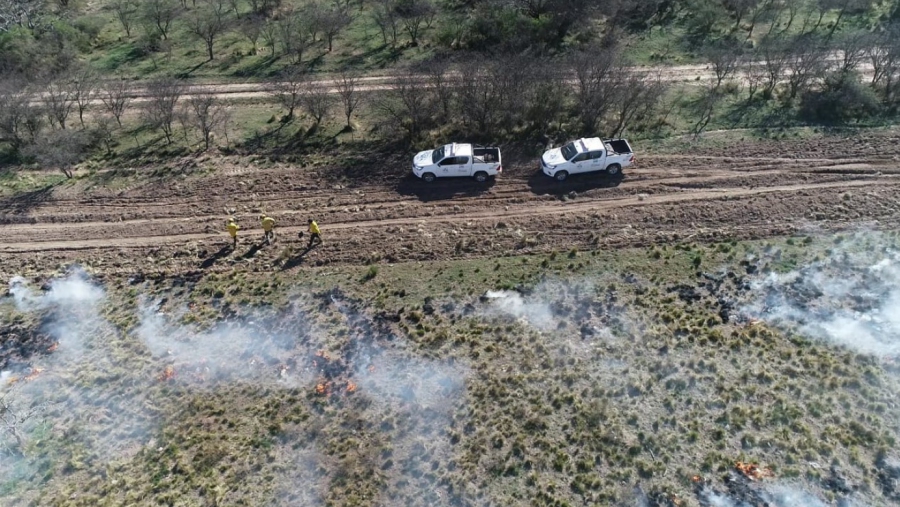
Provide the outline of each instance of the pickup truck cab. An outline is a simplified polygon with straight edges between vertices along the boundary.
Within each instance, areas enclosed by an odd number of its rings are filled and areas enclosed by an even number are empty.
[[[452,143],[433,150],[424,151],[416,154],[413,160],[412,169],[414,175],[429,183],[440,177],[472,177],[479,182],[484,182],[490,177],[502,173],[501,158],[499,148],[475,146],[471,144]]]
[[[563,181],[571,174],[604,171],[610,175],[618,175],[624,167],[628,167],[634,163],[634,155],[628,142],[623,139],[604,139],[596,138],[583,138],[570,142],[559,148],[550,149],[543,154],[541,160],[541,170],[546,175],[552,177],[558,181]]]

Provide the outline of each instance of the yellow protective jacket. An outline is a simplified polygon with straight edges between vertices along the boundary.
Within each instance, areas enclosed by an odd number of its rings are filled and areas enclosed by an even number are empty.
[[[268,232],[272,231],[275,225],[275,220],[270,217],[266,217],[262,219],[262,226],[264,230],[264,231]]]
[[[309,224],[309,233],[312,234],[320,234],[320,230],[319,227],[315,221],[314,221]]]
[[[241,227],[237,224],[233,222],[229,222],[227,225],[227,229],[231,237],[236,237],[237,233],[240,228]]]

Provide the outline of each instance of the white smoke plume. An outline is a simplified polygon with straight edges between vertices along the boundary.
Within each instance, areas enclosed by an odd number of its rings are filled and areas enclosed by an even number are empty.
[[[516,291],[489,291],[484,295],[491,303],[489,314],[497,314],[506,315],[522,321],[542,331],[552,330],[556,322],[552,311],[548,303],[530,298],[528,300]]]
[[[726,495],[710,490],[706,490],[701,493],[701,498],[711,507],[739,507],[733,500]]]
[[[293,316],[292,326],[278,326],[274,318],[260,315],[225,320],[206,330],[198,329],[194,326],[177,323],[177,315],[169,315],[159,310],[159,304],[142,301],[138,310],[140,321],[135,334],[148,349],[154,357],[174,366],[175,381],[192,383],[208,381],[235,381],[244,380],[269,381],[289,387],[308,384],[315,376],[308,367],[305,355],[310,350],[298,349],[299,338],[305,331],[305,319],[299,314]]]
[[[579,310],[573,308],[586,302],[589,304],[596,297],[594,284],[589,281],[577,283],[571,283],[563,281],[547,281],[539,283],[533,290],[525,292],[502,290],[489,290],[480,298],[485,307],[482,311],[483,316],[495,318],[502,317],[515,319],[542,332],[548,332],[564,327],[568,324],[587,321],[590,317],[590,311],[583,308]]]
[[[892,356],[900,354],[900,254],[888,251],[877,255],[859,255],[837,254],[826,260],[783,275],[771,274],[755,282],[752,286],[755,293],[762,295],[761,299],[746,307],[744,312],[753,317],[794,328],[804,334],[862,353],[880,356]]]
[[[105,300],[105,291],[97,284],[80,268],[73,268],[66,277],[50,281],[46,292],[35,291],[23,277],[13,277],[9,283],[9,290],[18,311],[26,313],[42,312],[47,316],[44,320],[42,331],[50,335],[58,345],[56,352],[41,359],[46,367],[59,368],[81,359],[86,347],[97,345],[94,339],[115,332],[112,326],[100,316],[100,304]]]
[[[767,505],[771,507],[824,507],[828,505],[816,495],[794,484],[778,481],[768,483],[748,483],[742,497],[734,497],[725,492],[719,492],[707,487],[702,490],[698,496],[702,507],[749,507],[757,505]]]
[[[13,276],[9,283],[9,290],[19,311],[26,312],[55,307],[68,310],[74,310],[85,306],[91,309],[95,309],[97,303],[101,302],[105,296],[104,290],[98,285],[92,282],[87,274],[81,268],[75,268],[64,278],[51,281],[48,290],[43,293],[36,293],[30,286],[26,279],[20,276]]]
[[[419,408],[443,412],[452,407],[453,398],[460,395],[463,389],[466,370],[460,365],[398,356],[390,352],[385,352],[361,361],[357,367],[356,376],[365,392],[382,403],[399,402],[411,404]]]
[[[769,500],[774,507],[827,507],[824,501],[812,494],[796,487],[777,483],[766,488],[766,492]]]
[[[121,338],[121,331],[102,316],[102,306],[106,297],[105,290],[82,270],[75,268],[65,276],[51,281],[41,289],[36,289],[21,277],[14,277],[10,282],[9,293],[18,311],[31,315],[40,323],[38,332],[55,342],[47,349],[32,350],[30,355],[23,353],[21,359],[30,365],[23,371],[19,365],[14,371],[0,374],[0,383],[7,386],[7,400],[15,405],[17,412],[36,415],[20,428],[26,444],[42,437],[44,442],[53,442],[50,447],[76,445],[85,451],[87,460],[105,463],[135,451],[149,436],[150,429],[155,425],[155,416],[141,401],[142,386],[134,384],[125,389],[107,380],[116,376],[114,372],[134,365],[122,365],[122,359],[113,359],[114,344]],[[6,465],[24,477],[36,471],[30,454],[13,453],[6,456]]]

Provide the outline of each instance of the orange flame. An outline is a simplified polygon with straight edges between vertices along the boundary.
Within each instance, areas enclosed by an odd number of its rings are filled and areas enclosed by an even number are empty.
[[[754,463],[736,462],[735,467],[748,478],[751,480],[758,480],[767,477],[774,477],[774,473],[769,469],[765,467],[761,467]]]
[[[357,390],[357,386],[358,385],[353,382],[348,380],[347,386],[346,389],[347,393],[352,393],[356,391]]]
[[[163,373],[158,376],[158,380],[162,382],[166,381],[171,380],[175,377],[175,371],[174,366],[169,365],[164,369]]]
[[[325,395],[329,394],[329,383],[327,382],[322,382],[317,384],[315,389],[317,394],[321,395]]]
[[[704,479],[702,477],[698,475],[695,475],[691,477],[692,482],[700,482]]]
[[[33,368],[30,373],[25,376],[22,380],[27,381],[34,380],[40,373],[44,371],[42,368]]]
[[[47,348],[47,352],[53,352],[57,350],[59,346],[59,342],[55,342]]]

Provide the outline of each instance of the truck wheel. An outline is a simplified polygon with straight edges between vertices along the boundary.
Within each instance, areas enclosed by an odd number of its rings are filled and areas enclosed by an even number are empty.
[[[488,174],[485,172],[481,171],[474,173],[474,180],[480,183],[486,182],[488,178]]]
[[[429,183],[433,182],[436,178],[434,174],[432,173],[423,173],[422,178],[425,182]]]
[[[606,168],[606,172],[610,175],[618,175],[621,170],[621,166],[618,164],[611,164]]]
[[[561,182],[567,179],[568,173],[565,171],[560,171],[556,173],[554,177],[557,181]]]

